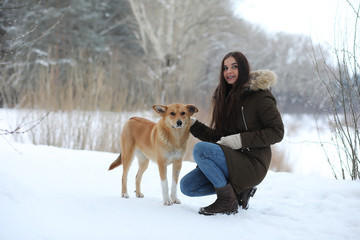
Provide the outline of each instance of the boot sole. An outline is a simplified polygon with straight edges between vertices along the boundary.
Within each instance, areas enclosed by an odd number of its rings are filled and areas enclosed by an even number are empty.
[[[213,213],[198,211],[199,214],[206,216],[222,215],[226,214],[227,215],[234,215],[238,213],[238,210],[234,210],[236,211],[228,212]]]

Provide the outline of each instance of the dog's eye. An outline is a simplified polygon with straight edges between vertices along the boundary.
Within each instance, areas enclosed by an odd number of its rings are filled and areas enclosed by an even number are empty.
[[[181,115],[184,116],[185,114],[185,112],[181,112]]]
[[[173,112],[171,112],[170,115],[174,116],[177,115]]]

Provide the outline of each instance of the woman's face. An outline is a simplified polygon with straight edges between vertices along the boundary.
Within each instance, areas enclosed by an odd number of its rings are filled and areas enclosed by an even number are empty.
[[[223,73],[223,75],[227,83],[232,85],[233,84],[237,81],[239,72],[238,71],[238,65],[234,57],[230,56],[224,60]]]

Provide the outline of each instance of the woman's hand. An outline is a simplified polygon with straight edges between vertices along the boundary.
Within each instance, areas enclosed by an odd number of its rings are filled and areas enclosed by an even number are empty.
[[[239,134],[235,134],[223,137],[218,141],[217,140],[217,144],[220,144],[229,147],[233,149],[238,149],[242,148],[242,145],[240,133]]]

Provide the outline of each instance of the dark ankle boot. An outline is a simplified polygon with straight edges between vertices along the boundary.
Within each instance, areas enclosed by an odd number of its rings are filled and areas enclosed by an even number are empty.
[[[220,188],[215,188],[217,194],[217,198],[215,202],[212,204],[206,207],[200,208],[199,213],[200,214],[206,215],[225,214],[229,215],[232,214],[236,214],[238,211],[238,202],[234,191],[231,185],[229,184],[224,187]]]
[[[236,194],[236,195],[238,202],[239,206],[243,207],[242,208],[242,209],[247,210],[249,207],[249,201],[250,197],[253,197],[257,189],[258,188],[254,187],[243,191],[239,194]]]

